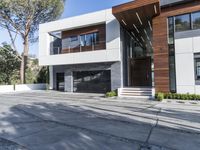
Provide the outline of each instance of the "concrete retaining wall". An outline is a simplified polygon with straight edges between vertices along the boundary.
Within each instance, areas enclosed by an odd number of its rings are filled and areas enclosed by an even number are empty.
[[[13,92],[14,90],[14,86],[12,85],[0,85],[0,93],[9,92]]]
[[[20,85],[15,85],[15,91],[24,91],[39,90],[46,90],[46,86],[47,88],[46,84],[18,84]]]
[[[0,85],[0,93],[12,92],[17,91],[24,91],[39,90],[45,90],[47,89],[47,85],[45,84],[21,84],[17,85],[13,86],[15,85]]]

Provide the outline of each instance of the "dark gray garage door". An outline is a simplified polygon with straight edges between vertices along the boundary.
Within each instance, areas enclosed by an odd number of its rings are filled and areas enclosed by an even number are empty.
[[[111,74],[109,70],[105,70],[103,71],[87,71],[77,72],[73,72],[74,82],[74,92],[87,93],[105,93],[111,90]]]

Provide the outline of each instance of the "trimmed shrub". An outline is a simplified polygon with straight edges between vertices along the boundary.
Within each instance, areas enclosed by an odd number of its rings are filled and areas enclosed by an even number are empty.
[[[156,100],[161,101],[164,99],[164,94],[162,93],[157,93],[156,96]]]
[[[163,97],[161,96],[164,95],[164,99],[171,99],[186,100],[200,100],[200,95],[190,94],[189,93],[185,94],[170,93],[162,93],[160,92],[156,94],[156,99],[159,100]]]
[[[106,97],[113,97],[117,96],[117,90],[113,90],[115,91],[108,92],[106,93]]]

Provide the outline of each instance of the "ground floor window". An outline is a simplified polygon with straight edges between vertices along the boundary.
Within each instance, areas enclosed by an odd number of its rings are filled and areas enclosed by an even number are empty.
[[[195,76],[196,84],[200,84],[200,53],[196,53],[198,54],[194,54],[194,58],[195,68]]]

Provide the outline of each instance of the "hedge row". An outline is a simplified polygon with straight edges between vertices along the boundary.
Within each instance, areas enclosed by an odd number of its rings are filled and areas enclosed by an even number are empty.
[[[155,98],[160,101],[164,99],[171,99],[186,100],[200,100],[200,95],[192,94],[184,94],[170,93],[164,93],[158,92],[160,93],[156,93]]]

